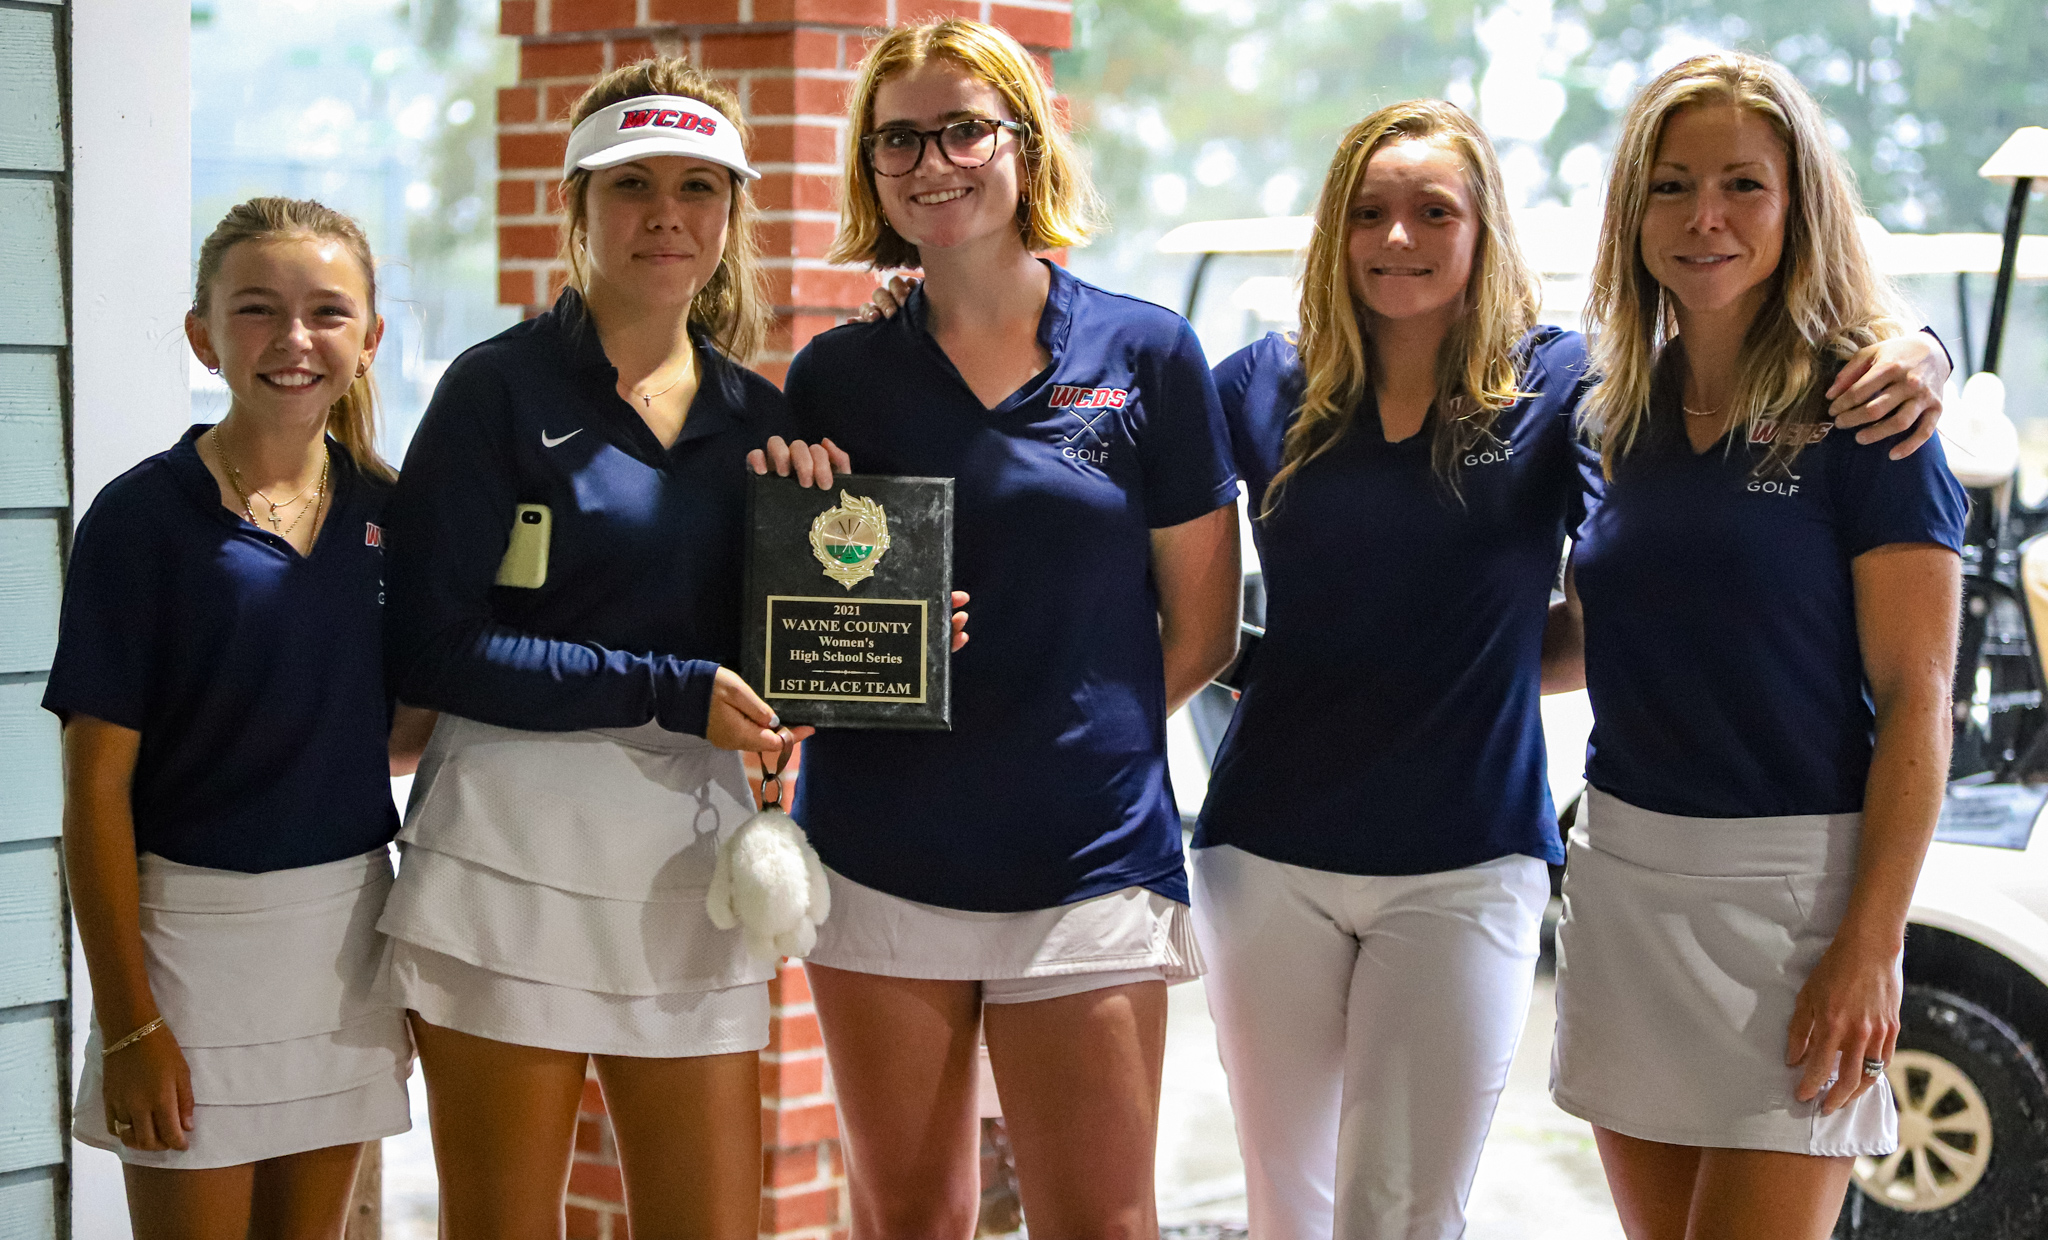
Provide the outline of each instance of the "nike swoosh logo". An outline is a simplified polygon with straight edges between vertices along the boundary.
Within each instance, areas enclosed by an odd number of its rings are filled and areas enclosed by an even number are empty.
[[[581,433],[582,428],[577,429],[557,438],[551,438],[544,430],[540,436],[544,447],[553,448]]]

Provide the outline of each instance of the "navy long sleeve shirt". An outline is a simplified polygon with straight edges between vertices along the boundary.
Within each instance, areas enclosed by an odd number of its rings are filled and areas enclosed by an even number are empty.
[[[616,391],[617,376],[577,293],[566,290],[552,309],[464,352],[444,375],[409,451],[387,514],[388,648],[393,685],[402,701],[502,726],[539,731],[638,726],[654,719],[670,731],[704,733],[715,669],[739,661],[746,452],[773,435],[794,436],[785,401],[773,385],[698,341],[701,383],[678,440],[664,449],[640,416]],[[493,584],[520,504],[546,504],[552,517],[546,580],[533,589]]]

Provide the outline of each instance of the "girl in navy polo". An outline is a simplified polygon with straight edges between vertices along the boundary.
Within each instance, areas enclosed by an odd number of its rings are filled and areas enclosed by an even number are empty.
[[[855,85],[836,260],[923,267],[924,283],[894,319],[825,332],[794,359],[787,390],[805,438],[831,437],[864,471],[956,478],[955,576],[977,599],[976,639],[954,659],[951,733],[823,732],[807,745],[796,812],[830,871],[832,906],[808,965],[844,1124],[856,1236],[972,1234],[978,1204],[977,1043],[984,1028],[1032,1230],[1064,1235],[1156,1232],[1151,1185],[1168,982],[1197,973],[1175,806],[1165,767],[1164,717],[1226,663],[1234,648],[1239,583],[1232,473],[1220,410],[1194,333],[1170,311],[1093,288],[1032,253],[1081,241],[1092,196],[1032,59],[1006,34],[977,22],[951,21],[893,31],[873,48]]]
[[[759,1224],[759,1050],[767,1041],[771,961],[751,957],[739,932],[715,929],[705,911],[718,845],[754,808],[739,750],[774,750],[792,736],[737,675],[746,452],[791,429],[781,394],[737,361],[758,349],[768,320],[758,283],[750,168],[733,95],[684,62],[664,58],[605,75],[576,103],[564,171],[566,289],[550,311],[467,351],[448,370],[412,443],[391,508],[391,670],[403,698],[443,711],[406,811],[401,873],[379,927],[392,937],[388,979],[410,1014],[427,1081],[440,1179],[442,1234],[456,1239],[559,1232],[586,1069],[593,1061],[615,1131],[634,1233],[753,1237]],[[812,481],[812,452],[797,444],[799,475]]]
[[[386,845],[397,828],[388,776],[407,770],[432,720],[409,711],[386,751],[392,717],[382,678],[380,521],[393,475],[377,454],[370,368],[381,335],[370,247],[353,221],[314,202],[261,197],[232,209],[202,244],[186,331],[196,354],[232,393],[229,413],[107,484],[78,526],[67,582],[59,644],[43,704],[64,721],[68,885],[92,983],[95,1010],[73,1122],[76,1139],[120,1155],[137,1234],[242,1234],[256,1212],[266,1227],[293,1234],[340,1234],[363,1142],[406,1131],[411,1050],[401,1013],[376,993],[377,917],[392,878]]]
[[[1462,1236],[1465,1199],[1528,1009],[1549,864],[1563,857],[1547,783],[1539,695],[1576,684],[1576,636],[1569,622],[1546,628],[1566,524],[1578,505],[1572,418],[1589,379],[1580,336],[1535,326],[1538,286],[1518,254],[1495,154],[1479,126],[1452,104],[1414,100],[1375,111],[1345,134],[1327,174],[1306,263],[1299,338],[1268,335],[1216,369],[1240,475],[1246,480],[1267,593],[1267,630],[1215,765],[1191,855],[1196,922],[1244,1160],[1252,1233],[1281,1240]],[[1871,356],[1868,384],[1838,383],[1841,406],[1864,420],[1899,406],[1891,431],[1914,423],[1929,392],[1903,371],[1940,351],[1924,337]],[[1303,761],[1305,717],[1332,747]]]
[[[1587,423],[1598,439],[1597,498],[1577,537],[1571,583],[1583,605],[1586,680],[1595,714],[1585,811],[1573,831],[1558,952],[1558,1026],[1552,1090],[1560,1107],[1593,1123],[1615,1201],[1631,1237],[1732,1236],[1819,1240],[1833,1229],[1854,1157],[1893,1151],[1898,1123],[1885,1072],[1898,1033],[1906,910],[1944,796],[1965,500],[1936,447],[1899,462],[1829,425],[1820,393],[1845,354],[1898,331],[1898,304],[1861,249],[1858,196],[1815,104],[1792,74],[1765,58],[1726,52],[1686,60],[1643,89],[1623,121],[1594,278],[1598,384],[1587,397]]]

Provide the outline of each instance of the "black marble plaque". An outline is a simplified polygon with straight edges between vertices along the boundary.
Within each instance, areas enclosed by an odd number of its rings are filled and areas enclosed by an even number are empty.
[[[856,475],[837,476],[830,491],[799,486],[792,477],[751,476],[748,496],[743,675],[785,722],[826,727],[950,730],[949,661],[953,480]]]

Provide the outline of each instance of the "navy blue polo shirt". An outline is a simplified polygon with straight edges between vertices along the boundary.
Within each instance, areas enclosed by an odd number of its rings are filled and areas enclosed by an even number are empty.
[[[388,842],[399,828],[390,788],[387,743],[390,715],[382,673],[382,555],[379,523],[390,486],[357,470],[344,448],[329,439],[331,507],[309,556],[226,509],[196,446],[203,424],[104,487],[77,528],[67,576],[59,641],[42,704],[61,718],[86,715],[142,733],[131,798],[137,848],[183,864],[256,874],[357,857]]]
[[[1441,872],[1518,854],[1561,862],[1539,710],[1542,638],[1569,514],[1576,506],[1572,419],[1587,376],[1581,336],[1539,327],[1518,346],[1520,387],[1531,394],[1500,413],[1488,437],[1462,455],[1449,484],[1430,463],[1435,414],[1409,439],[1388,443],[1370,390],[1341,438],[1283,484],[1274,513],[1252,522],[1264,573],[1267,629],[1214,767],[1194,846],[1229,844],[1274,861],[1348,874],[1395,875]],[[1216,372],[1236,458],[1256,514],[1281,463],[1284,435],[1298,415],[1304,377],[1293,344],[1276,333],[1223,361]],[[1302,745],[1307,720],[1333,740],[1327,755]]]
[[[577,293],[568,289],[552,309],[462,353],[443,377],[410,446],[388,516],[391,534],[388,638],[398,698],[499,726],[539,731],[638,726],[654,720],[670,731],[703,734],[715,669],[739,663],[746,453],[773,435],[792,435],[786,402],[772,384],[698,340],[701,382],[677,441],[664,449],[637,411],[616,393],[617,376]],[[551,530],[546,579],[537,589],[495,585],[517,504],[548,505]]]
[[[1577,536],[1572,562],[1585,617],[1587,683],[1595,718],[1586,773],[1590,784],[1642,809],[1696,817],[1759,817],[1860,811],[1874,740],[1874,717],[1863,670],[1850,563],[1859,554],[1887,544],[1932,544],[1960,550],[1967,501],[1936,439],[1902,461],[1889,460],[1890,443],[1858,444],[1853,433],[1820,426],[1785,474],[1760,470],[1776,424],[1733,435],[1696,455],[1686,437],[1674,366],[1662,366],[1644,433],[1602,488],[1596,460],[1586,463],[1588,489],[1600,493]]]
[[[1179,819],[1165,765],[1163,669],[1149,535],[1231,504],[1237,489],[1213,385],[1194,332],[1172,311],[1092,287],[1055,265],[1038,335],[1052,364],[992,410],[983,406],[927,331],[922,287],[892,320],[844,326],[815,338],[793,362],[786,390],[806,438],[832,437],[862,473],[955,477],[954,585],[972,594],[972,641],[952,658],[952,732],[823,731],[806,744],[796,812],[826,864],[852,880],[910,900],[971,911],[1016,911],[1054,907],[1135,885],[1186,902]]]

